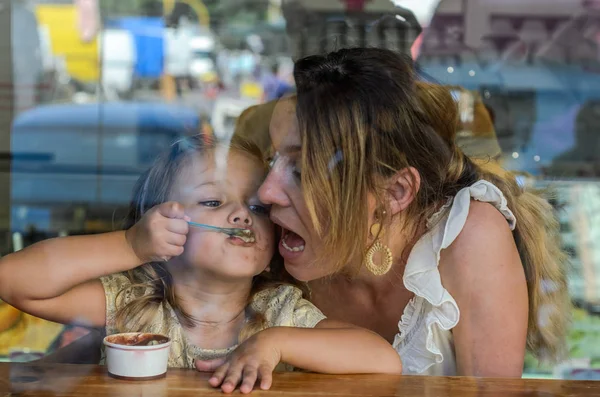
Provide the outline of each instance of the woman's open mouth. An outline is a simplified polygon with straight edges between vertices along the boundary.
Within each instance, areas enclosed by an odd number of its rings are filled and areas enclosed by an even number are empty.
[[[289,256],[289,254],[298,254],[304,251],[305,247],[305,240],[300,236],[294,232],[291,231],[284,228],[282,228],[282,232],[280,245],[283,249],[281,253],[284,257],[287,256],[284,252],[287,252]]]

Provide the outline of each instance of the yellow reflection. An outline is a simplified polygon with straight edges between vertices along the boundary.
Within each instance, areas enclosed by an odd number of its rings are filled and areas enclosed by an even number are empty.
[[[5,303],[0,300],[0,357],[9,357],[11,350],[19,350],[46,353],[52,344],[64,329],[63,325],[40,319],[24,313]]]
[[[39,25],[44,25],[48,28],[52,49],[54,55],[64,57],[68,73],[72,77],[83,82],[94,82],[98,80],[100,75],[99,70],[98,43],[96,38],[90,42],[84,42],[81,38],[77,26],[77,11],[75,5],[55,4],[40,4],[36,6],[36,14]]]

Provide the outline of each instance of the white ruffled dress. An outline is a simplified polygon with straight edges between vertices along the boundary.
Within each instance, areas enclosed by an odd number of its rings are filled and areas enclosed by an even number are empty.
[[[502,213],[509,223],[511,230],[515,230],[516,220],[513,214],[507,206],[507,202],[502,192],[494,185],[488,181],[480,180],[471,186],[463,189],[429,220],[430,230],[415,245],[408,259],[403,279],[405,287],[415,294],[407,306],[398,325],[399,331],[392,345],[403,359],[404,374],[418,374],[451,376],[457,373],[452,330],[460,321],[460,310],[455,300],[443,285],[438,268],[441,250],[450,246],[464,227],[472,200],[491,203]]]

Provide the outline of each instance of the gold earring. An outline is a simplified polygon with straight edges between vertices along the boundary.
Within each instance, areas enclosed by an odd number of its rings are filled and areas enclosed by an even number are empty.
[[[381,243],[379,233],[381,229],[381,223],[376,223],[371,226],[370,232],[373,237],[377,236],[377,239],[367,252],[364,263],[367,269],[373,274],[379,276],[386,274],[391,269],[393,262],[393,258],[390,248]],[[379,265],[374,262],[374,256],[378,253],[382,256],[382,261]]]

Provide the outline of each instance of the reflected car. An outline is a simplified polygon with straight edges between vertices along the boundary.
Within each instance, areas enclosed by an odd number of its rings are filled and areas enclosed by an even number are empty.
[[[197,133],[200,127],[200,118],[195,110],[177,105],[157,103],[113,102],[88,104],[58,104],[38,107],[23,113],[13,121],[11,136],[11,185],[12,231],[34,226],[38,229],[55,229],[54,214],[78,207],[111,214],[116,207],[128,205],[134,183],[142,172],[150,167],[156,156],[180,137]],[[38,221],[27,219],[26,213],[33,214],[37,212]]]

